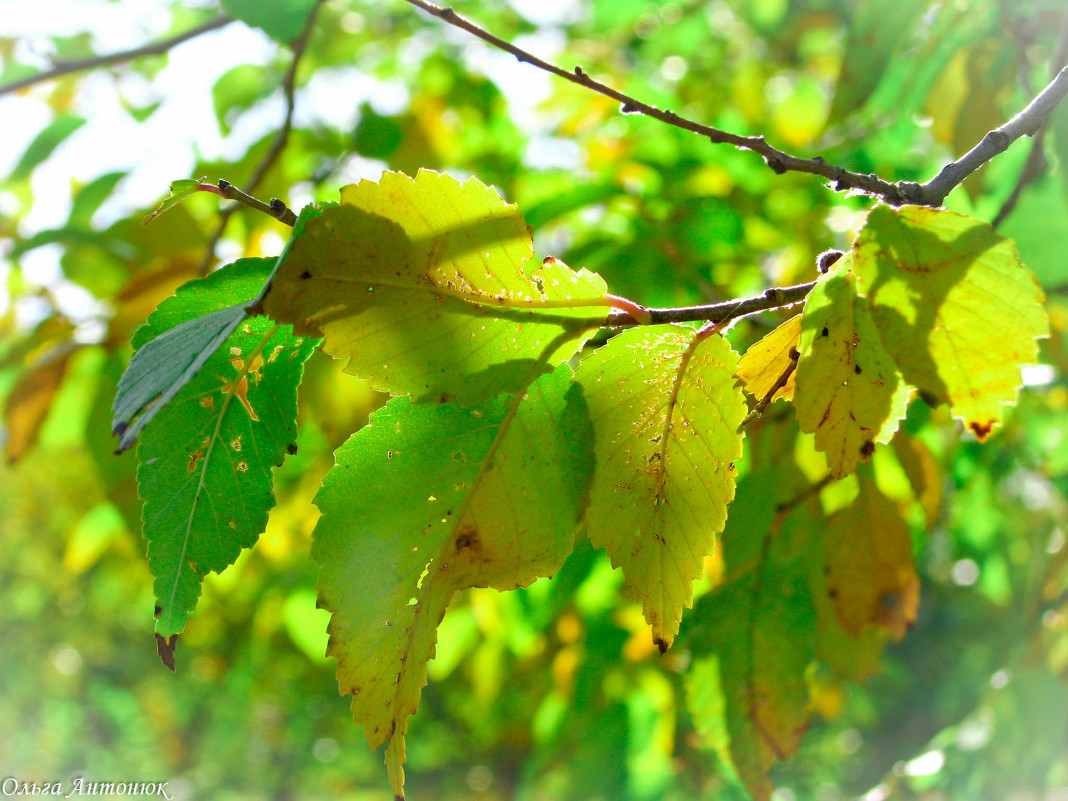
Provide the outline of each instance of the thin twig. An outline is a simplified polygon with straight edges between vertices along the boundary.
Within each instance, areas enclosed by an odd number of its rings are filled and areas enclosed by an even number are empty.
[[[198,191],[206,191],[240,203],[268,215],[291,227],[295,225],[297,216],[284,202],[276,198],[272,198],[270,202],[266,203],[238,189],[225,179],[220,179],[217,185],[203,183],[198,186]]]
[[[923,197],[930,201],[927,205],[940,205],[949,192],[965,180],[968,176],[995,156],[1005,151],[1012,142],[1024,135],[1031,136],[1035,134],[1052,111],[1068,92],[1068,66],[1060,68],[1053,80],[1017,115],[999,127],[987,133],[980,142],[959,160],[946,165],[934,178],[920,186]]]
[[[779,174],[791,171],[817,175],[828,179],[834,191],[853,191],[882,199],[894,205],[906,204],[940,206],[948,193],[984,163],[1005,150],[1013,141],[1023,135],[1031,135],[1068,91],[1068,70],[1063,70],[1020,114],[985,136],[981,142],[958,161],[951,163],[925,184],[908,181],[890,182],[874,174],[857,173],[829,163],[821,157],[806,159],[781,151],[768,144],[764,136],[743,136],[698,123],[668,110],[660,110],[594,79],[578,65],[571,72],[539,58],[458,15],[450,8],[445,8],[424,0],[406,0],[412,5],[514,56],[519,60],[620,102],[622,113],[638,113],[708,138],[713,143],[729,144],[761,155],[772,170]]]
[[[202,25],[167,39],[151,44],[123,51],[76,60],[56,62],[51,69],[0,86],[0,96],[13,93],[31,86],[77,72],[122,63],[146,56],[164,54],[177,45],[208,32],[221,28],[233,21],[228,15],[220,14]]]
[[[641,114],[708,138],[713,144],[730,144],[763,156],[768,166],[778,174],[793,171],[818,175],[832,181],[836,191],[855,190],[899,204],[912,201],[908,194],[908,186],[886,181],[873,174],[855,173],[827,162],[821,157],[804,159],[779,150],[768,144],[764,136],[743,136],[702,124],[683,117],[669,110],[663,110],[645,103],[594,79],[579,66],[570,71],[543,60],[487,31],[476,24],[458,15],[450,8],[444,8],[423,0],[406,0],[411,4],[444,21],[467,32],[529,64],[617,101],[625,114]]]
[[[759,296],[704,305],[673,308],[659,308],[647,309],[649,320],[643,324],[661,324],[665,323],[701,321],[720,324],[759,312],[792,305],[803,300],[815,285],[815,281],[793,286],[768,289]],[[615,327],[635,326],[635,321],[627,312],[611,312],[605,325]]]
[[[1045,172],[1047,164],[1044,151],[1044,140],[1048,125],[1048,116],[1034,135],[1030,152],[1013,190],[1004,202],[991,224],[996,230],[1013,210],[1024,188]],[[1051,64],[1051,75],[1055,76],[1056,71],[1068,58],[1068,11],[1064,16]]]
[[[796,369],[799,357],[797,350],[792,348],[790,354],[790,360],[788,364],[766,394],[746,416],[738,427],[740,432],[762,413],[773,400],[778,392],[786,385]]]
[[[808,487],[792,498],[777,505],[776,510],[780,515],[785,512],[794,508],[818,493],[827,486],[835,481],[834,475],[828,473],[822,478]]]
[[[282,125],[248,182],[243,196],[254,200],[251,195],[285,149],[291,132],[295,106],[295,86],[297,69],[306,49],[316,16],[324,1],[319,0],[310,12],[300,33],[291,45],[293,56],[282,81],[286,110]],[[229,220],[239,206],[235,205],[221,211],[218,225],[208,245],[207,253],[198,268],[198,273],[203,276],[208,272],[215,257],[215,251],[226,230]],[[246,202],[244,198],[236,197],[242,202]],[[276,205],[273,200],[271,206]]]

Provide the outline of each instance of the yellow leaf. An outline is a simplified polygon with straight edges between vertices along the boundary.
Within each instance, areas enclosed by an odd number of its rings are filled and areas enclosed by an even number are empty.
[[[874,442],[889,442],[904,414],[910,389],[903,380],[893,360],[884,349],[864,301],[856,292],[856,281],[850,269],[850,254],[846,254],[831,273],[822,276],[806,301],[799,347],[801,354],[797,369],[797,383],[794,401],[801,431],[815,434],[816,447],[827,454],[828,469],[835,478],[842,478],[852,472],[858,460],[867,458],[874,449]]]
[[[938,399],[949,403],[952,411],[982,442],[1003,419],[1003,406],[1015,403],[1022,365],[1034,364],[1038,357],[1037,338],[1049,336],[1048,318],[1041,304],[1045,297],[1034,276],[1022,267],[1013,242],[997,235],[988,224],[943,209],[880,206],[873,209],[853,248],[853,263],[860,293],[864,296],[883,345],[894,358],[906,381]]]
[[[760,340],[752,345],[740,359],[736,375],[745,390],[759,401],[763,400],[786,372],[790,372],[785,384],[776,390],[770,401],[781,399],[791,400],[795,391],[797,350],[801,333],[802,315],[797,315],[784,322]]]
[[[534,376],[569,358],[605,320],[610,304],[603,279],[587,271],[574,271],[554,258],[528,273],[525,266],[534,254],[530,232],[515,206],[506,204],[494,190],[473,178],[462,184],[447,175],[421,170],[414,179],[398,173],[385,173],[380,183],[366,181],[341,189],[341,204],[332,204],[298,225],[264,300],[265,313],[279,321],[292,323],[298,333],[325,338],[321,349],[348,362],[346,372],[369,379],[375,388],[434,402],[456,400],[465,406],[525,387]]]
[[[859,497],[852,505],[830,516],[826,537],[825,568],[828,594],[843,626],[850,635],[858,638],[866,626],[872,625],[884,629],[895,639],[901,639],[915,620],[919,601],[919,579],[916,573],[908,528],[897,505],[882,495],[870,480],[861,478]]]
[[[52,405],[53,400],[64,378],[73,348],[61,347],[22,375],[7,398],[4,411],[4,421],[7,434],[5,449],[8,462],[13,463],[19,460],[33,445]]]
[[[589,537],[596,547],[604,547],[642,603],[643,612],[661,652],[668,648],[678,631],[683,607],[692,604],[694,581],[702,575],[705,556],[711,553],[726,518],[726,508],[735,495],[735,460],[741,456],[742,446],[738,427],[745,413],[744,399],[733,379],[738,357],[718,334],[697,341],[692,330],[669,325],[625,331],[583,361],[575,377],[584,389],[595,434],[596,466],[587,517]]]

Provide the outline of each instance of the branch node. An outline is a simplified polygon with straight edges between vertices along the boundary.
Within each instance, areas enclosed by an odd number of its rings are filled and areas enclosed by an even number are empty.
[[[787,168],[778,156],[767,156],[765,160],[769,168],[775,173],[780,175],[787,172]]]

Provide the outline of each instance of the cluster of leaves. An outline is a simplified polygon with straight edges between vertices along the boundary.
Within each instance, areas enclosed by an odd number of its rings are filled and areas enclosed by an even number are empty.
[[[332,612],[329,653],[339,659],[338,679],[372,748],[384,744],[395,796],[402,797],[408,717],[416,711],[441,620],[455,592],[477,586],[509,591],[557,573],[583,530],[623,573],[663,654],[672,643],[733,501],[747,410],[742,385],[766,404],[776,393],[793,396],[801,429],[812,432],[833,479],[843,478],[893,436],[913,390],[949,406],[981,440],[1002,420],[1002,404],[1014,402],[1020,367],[1037,359],[1037,337],[1049,335],[1040,289],[1007,242],[985,225],[948,211],[877,206],[851,249],[817,280],[803,310],[739,358],[716,326],[653,325],[650,312],[609,294],[602,278],[549,258],[532,270],[533,243],[523,217],[483,183],[422,171],[413,179],[395,172],[342,189],[341,203],[305,208],[280,259],[237,262],[178,290],[134,337],[136,354],[115,398],[115,429],[126,445],[153,418],[140,447],[139,483],[157,599],[157,634],[162,658],[173,668],[173,647],[193,608],[204,572],[223,570],[265,525],[272,468],[295,443],[296,392],[311,343],[347,362],[346,371],[398,396],[341,448],[316,502],[323,514],[314,533],[321,605]],[[756,799],[771,796],[766,772],[772,761],[795,752],[808,717],[805,677],[818,643],[852,675],[867,675],[882,643],[871,627],[899,639],[915,617],[919,590],[906,523],[869,477],[853,504],[830,519],[821,547],[799,561],[778,554],[781,538],[742,532],[730,536],[707,638],[695,640],[695,652],[713,651],[690,675],[692,693],[706,706],[711,692],[726,700],[717,743]],[[632,310],[635,327],[602,341],[572,369],[568,364],[615,306]],[[765,491],[748,500],[777,515]],[[793,564],[778,576],[777,559]]]
[[[828,461],[780,403],[747,424],[737,493],[672,648],[660,658],[640,609],[621,590],[622,574],[582,536],[554,578],[506,594],[476,589],[455,593],[442,624],[409,755],[413,794],[455,797],[531,792],[564,799],[732,797],[730,762],[759,791],[770,755],[801,749],[770,776],[804,798],[863,793],[878,783],[963,798],[1008,796],[1063,785],[1065,513],[1065,262],[1059,245],[1068,231],[1063,169],[1068,115],[1060,108],[1041,147],[1050,168],[1029,185],[998,231],[1012,238],[1047,291],[1052,333],[1040,356],[1053,370],[985,448],[952,432],[948,407],[915,400],[890,447],[878,447],[856,476],[828,484]],[[0,381],[9,464],[0,466],[5,554],[0,590],[9,692],[0,701],[9,728],[0,768],[47,778],[86,766],[97,777],[143,771],[186,778],[200,794],[382,797],[367,749],[327,747],[350,736],[327,711],[332,690],[305,552],[315,517],[308,512],[329,456],[384,400],[363,382],[343,378],[314,351],[304,364],[299,432],[262,414],[276,403],[291,410],[298,360],[267,362],[277,345],[312,350],[280,329],[253,355],[274,322],[233,312],[223,318],[249,330],[207,360],[200,397],[229,406],[225,422],[186,406],[167,450],[185,523],[223,528],[225,547],[179,553],[152,545],[157,570],[171,569],[176,602],[200,605],[177,677],[149,672],[135,640],[153,605],[145,571],[132,570],[142,505],[133,490],[133,459],[112,457],[105,417],[134,329],[200,267],[218,226],[214,197],[194,196],[146,230],[139,226],[152,184],[131,168],[139,155],[247,185],[278,138],[255,123],[275,116],[289,51],[311,2],[231,3],[224,10],[276,38],[276,55],[262,61],[215,46],[201,57],[205,82],[184,75],[190,92],[209,86],[215,119],[168,116],[165,54],[113,67],[87,84],[78,73],[34,88],[5,118],[43,126],[1,184],[9,306],[0,321]],[[476,174],[522,204],[539,250],[601,273],[614,291],[663,307],[736,297],[812,278],[812,254],[831,246],[849,250],[865,201],[831,194],[803,175],[774,176],[757,160],[635,116],[618,117],[618,105],[565,84],[539,87],[536,72],[518,65],[525,93],[547,98],[536,114],[515,98],[513,60],[488,60],[401,5],[324,4],[295,75],[301,114],[255,192],[265,197],[335,199],[338,186],[389,168]],[[489,4],[457,4],[506,38],[552,48],[566,36],[561,58],[662,107],[884,177],[924,180],[1029,100],[1018,73],[1042,85],[1064,11],[1062,4],[944,3],[660,3],[596,0],[583,18]],[[157,334],[197,315],[249,304],[273,268],[275,259],[228,268],[203,289],[188,288],[135,341],[144,351]],[[895,319],[869,290],[878,274],[856,259],[822,280],[816,295],[842,331],[872,324],[890,352]],[[746,385],[761,399],[786,372],[791,346],[801,350],[799,316],[771,340],[766,317],[746,319],[724,334],[767,383]],[[947,199],[950,209],[993,220],[1024,166],[1025,139]],[[89,33],[20,41],[0,36],[1,82],[39,69],[41,53],[68,61],[98,55]],[[103,126],[117,137],[133,119],[142,132],[121,165],[94,154],[58,189],[42,177]],[[274,221],[243,209],[230,216],[225,245],[253,257],[277,252]],[[874,360],[899,381],[952,404],[951,381],[913,364]],[[885,530],[890,546],[867,562],[821,570],[843,541]],[[913,609],[900,523],[905,520],[924,597],[910,635],[878,657]],[[212,574],[261,531],[272,464],[285,456],[266,533],[221,576]],[[201,23],[206,8],[173,3],[167,36]],[[869,426],[897,424],[882,393],[867,387]],[[572,391],[557,419],[593,421],[584,391]],[[769,654],[791,666],[780,684],[751,669]],[[945,757],[944,769],[928,776],[905,763],[928,751]],[[844,396],[808,399],[837,411],[864,389],[849,376]],[[211,460],[186,468],[221,421]],[[196,468],[230,493],[224,501],[200,488]],[[963,271],[987,281],[998,266],[981,259]],[[229,445],[238,437],[262,451],[243,461]],[[583,371],[593,366],[605,334],[593,332]],[[472,366],[471,373],[510,371],[511,359]],[[888,579],[862,588],[847,578],[856,570]],[[858,599],[852,613],[834,605],[830,590]],[[80,97],[113,97],[115,109],[85,106]],[[230,148],[222,161],[211,139],[216,125]],[[1015,309],[982,324],[1013,329]],[[61,278],[35,271],[56,253]],[[320,102],[325,88],[341,85],[343,102]],[[172,412],[169,405],[143,433],[147,440]],[[786,394],[805,370],[786,375]],[[89,315],[71,297],[92,298]],[[941,304],[954,320],[966,308]]]

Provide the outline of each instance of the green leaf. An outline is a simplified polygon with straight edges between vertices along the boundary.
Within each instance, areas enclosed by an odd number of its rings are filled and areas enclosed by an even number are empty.
[[[141,224],[146,225],[153,220],[176,206],[198,190],[200,184],[206,180],[206,176],[199,179],[179,179],[171,182],[169,194],[154,211],[145,217]]]
[[[53,152],[60,145],[86,122],[85,118],[69,115],[65,115],[57,118],[39,132],[23,153],[7,180],[12,182],[26,179],[34,169],[48,158]]]
[[[733,769],[756,801],[768,801],[773,788],[766,773],[775,761],[795,753],[811,716],[805,672],[813,658],[814,608],[797,565],[786,565],[767,558],[753,578],[732,583],[702,599],[694,614],[700,621],[701,639],[694,642],[694,664],[687,688],[696,727],[707,735],[722,760]],[[718,680],[718,686],[694,688],[695,680]]]
[[[195,350],[202,366],[160,411],[139,444],[138,492],[144,503],[142,519],[158,608],[155,632],[173,646],[173,637],[183,630],[197,600],[203,575],[224,570],[244,547],[250,547],[264,528],[272,502],[272,470],[294,446],[296,430],[296,390],[314,343],[293,337],[287,327],[278,326],[262,316],[244,320],[243,308],[269,275],[275,259],[242,259],[200,280],[186,284],[160,306],[133,338],[140,356],[171,332],[189,328],[189,323],[219,314],[231,332],[222,338],[222,347]],[[157,349],[166,369],[172,357]],[[212,323],[213,343],[223,329]]]
[[[817,449],[826,453],[829,471],[836,478],[841,478],[853,471],[858,459],[868,460],[876,442],[889,443],[904,415],[911,388],[904,382],[893,360],[883,347],[864,300],[856,295],[856,280],[851,270],[851,254],[846,254],[831,273],[822,276],[806,300],[802,324],[794,401],[800,430],[814,434]]]
[[[259,28],[281,44],[289,44],[300,34],[307,18],[317,4],[317,0],[222,0],[221,5],[226,13],[250,26]]]
[[[850,21],[840,75],[836,88],[829,119],[834,122],[841,121],[847,114],[863,105],[884,76],[886,66],[905,41],[915,18],[928,4],[928,0],[904,0],[890,4],[877,0],[862,0],[853,6],[853,16]]]
[[[643,605],[644,616],[661,651],[667,650],[679,628],[683,607],[692,603],[694,582],[702,573],[704,557],[712,552],[716,536],[726,521],[726,508],[734,496],[735,462],[742,454],[740,424],[746,412],[744,398],[733,377],[739,358],[722,337],[714,335],[699,340],[691,329],[672,326],[626,330],[583,361],[576,377],[585,390],[596,437],[597,466],[590,498],[587,533],[596,547],[604,547]]]
[[[92,217],[99,208],[112,194],[116,186],[128,173],[124,171],[117,171],[103,174],[90,182],[80,189],[74,197],[70,214],[68,218],[67,226],[88,228],[91,224]]]
[[[426,677],[426,662],[433,656],[437,628],[454,591],[480,585],[508,591],[556,572],[571,549],[592,470],[591,435],[579,386],[571,382],[571,369],[564,366],[535,382],[524,396],[504,396],[467,409],[452,405],[417,405],[399,397],[371,416],[370,424],[355,434],[336,454],[336,462],[315,501],[323,513],[314,533],[313,555],[320,566],[320,606],[332,611],[329,654],[339,659],[338,678],[341,692],[353,694],[352,711],[373,749],[388,740],[387,757],[394,793],[402,798],[406,721],[416,709]]]
[[[570,357],[604,320],[610,304],[602,278],[584,270],[577,272],[550,258],[528,276],[523,267],[534,253],[530,233],[515,206],[506,204],[495,191],[473,178],[462,184],[449,176],[423,170],[413,179],[398,173],[384,173],[380,184],[367,181],[341,189],[342,204],[331,205],[294,231],[294,237],[265,298],[264,309],[274,319],[291,323],[299,334],[324,338],[323,350],[348,361],[345,371],[370,380],[374,388],[436,402],[452,400],[467,405],[527,386],[532,368],[543,371]],[[578,307],[602,307],[600,312]]]
[[[1038,361],[1037,338],[1049,335],[1049,324],[1042,303],[1046,298],[1034,277],[1022,266],[1012,242],[995,234],[989,225],[953,212],[929,208],[880,206],[873,209],[853,248],[853,267],[861,294],[865,297],[884,347],[893,357],[906,381],[937,399],[948,402],[952,411],[982,442],[1002,420],[1004,406],[1015,402],[1020,381],[1020,367]]]
[[[179,392],[232,334],[247,316],[246,307],[250,301],[245,301],[187,321],[164,332],[136,352],[120,380],[114,406],[113,433],[119,437],[118,452],[133,445],[142,430]]]

